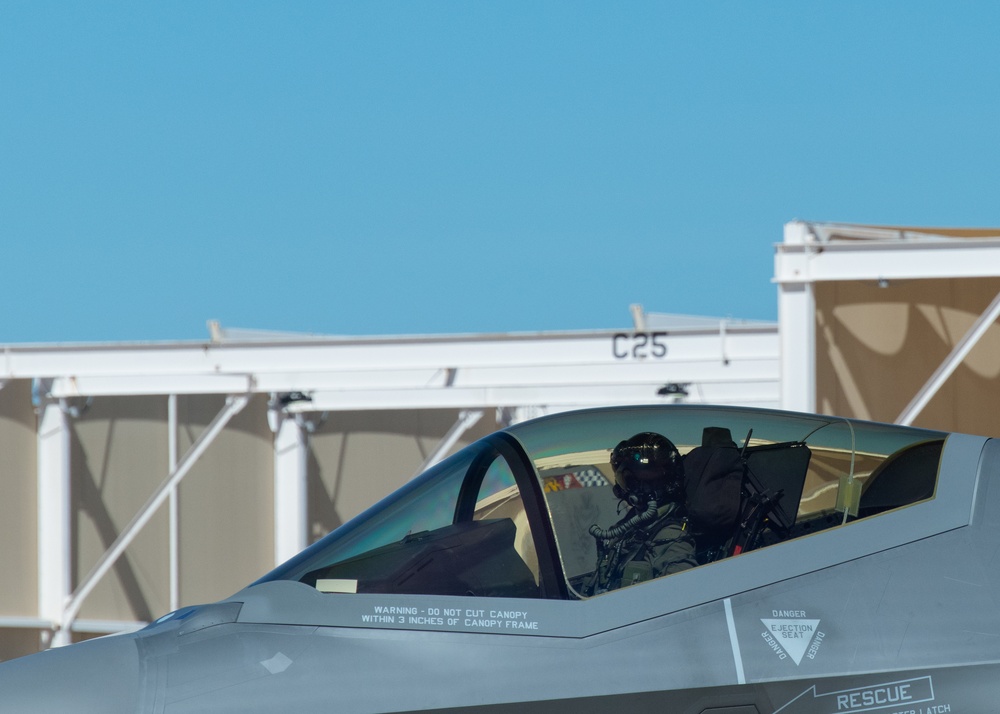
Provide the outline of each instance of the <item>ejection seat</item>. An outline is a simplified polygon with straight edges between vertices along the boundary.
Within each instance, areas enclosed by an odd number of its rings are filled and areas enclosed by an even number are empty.
[[[686,506],[689,522],[696,545],[696,552],[699,563],[709,562],[730,555],[731,543],[741,511],[742,490],[745,477],[745,464],[728,428],[708,427],[703,430],[702,443],[687,454],[684,458]]]
[[[802,442],[787,442],[749,446],[749,433],[742,448],[737,447],[728,429],[710,426],[704,430],[702,444],[687,455],[684,462],[688,513],[700,563],[710,562],[758,548],[766,531],[775,540],[785,540],[794,524],[811,456],[809,448]]]

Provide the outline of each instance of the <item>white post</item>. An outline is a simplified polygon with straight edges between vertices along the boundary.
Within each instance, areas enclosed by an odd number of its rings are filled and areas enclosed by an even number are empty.
[[[782,246],[778,245],[776,254],[775,277],[779,289],[778,302],[780,356],[781,407],[795,411],[816,412],[816,367],[815,300],[812,282],[809,276],[807,257],[792,265],[782,259]],[[784,245],[803,245],[813,242],[807,224],[799,222],[787,223],[784,230]]]
[[[285,413],[279,404],[271,404],[271,427],[275,431],[274,450],[274,559],[277,566],[302,550],[307,544],[308,505],[307,500],[307,438],[305,430],[295,417]]]
[[[71,593],[71,494],[70,433],[68,417],[57,400],[43,398],[40,407],[40,417],[37,437],[38,597],[39,618],[53,622],[56,631],[50,644],[58,646],[71,643],[70,632],[59,628],[67,601]]]
[[[177,610],[179,606],[179,517],[178,488],[175,483],[170,489],[169,498],[169,606],[171,611]],[[168,398],[168,474],[173,474],[177,469],[177,394],[170,394]]]

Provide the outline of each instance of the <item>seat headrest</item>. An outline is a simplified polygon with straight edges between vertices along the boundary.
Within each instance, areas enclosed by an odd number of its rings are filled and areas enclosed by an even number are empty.
[[[705,427],[703,430],[702,447],[731,447],[735,448],[736,445],[732,438],[730,429],[722,427]]]

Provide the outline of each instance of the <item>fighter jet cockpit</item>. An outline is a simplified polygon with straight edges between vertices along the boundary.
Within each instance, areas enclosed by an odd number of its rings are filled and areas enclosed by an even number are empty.
[[[586,599],[688,568],[702,568],[768,546],[834,529],[934,498],[945,433],[831,417],[752,409],[680,406],[573,411],[511,426],[463,449],[258,581],[296,580],[332,597],[361,593],[387,593],[561,599]],[[655,467],[659,448],[629,438],[653,434],[669,443],[669,488],[628,489],[629,471]],[[681,553],[684,566],[662,567],[663,552]],[[663,549],[669,531],[672,547]]]
[[[0,712],[282,712],[286,711],[555,713],[620,709],[638,713],[676,711],[704,714],[822,712],[995,711],[1000,656],[1000,577],[995,566],[1000,546],[1000,443],[987,437],[768,410],[684,405],[662,405],[565,412],[509,426],[467,446],[248,587],[219,602],[182,607],[134,633],[103,637],[0,664]]]

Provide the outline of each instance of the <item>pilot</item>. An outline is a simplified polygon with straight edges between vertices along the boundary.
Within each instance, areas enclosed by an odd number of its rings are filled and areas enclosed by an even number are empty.
[[[619,443],[612,452],[610,460],[615,477],[614,494],[629,510],[618,523],[606,530],[594,525],[589,530],[597,542],[597,566],[584,594],[592,595],[697,566],[695,541],[689,531],[684,506],[684,474],[681,456],[673,443],[662,435],[651,432],[643,432]]]

